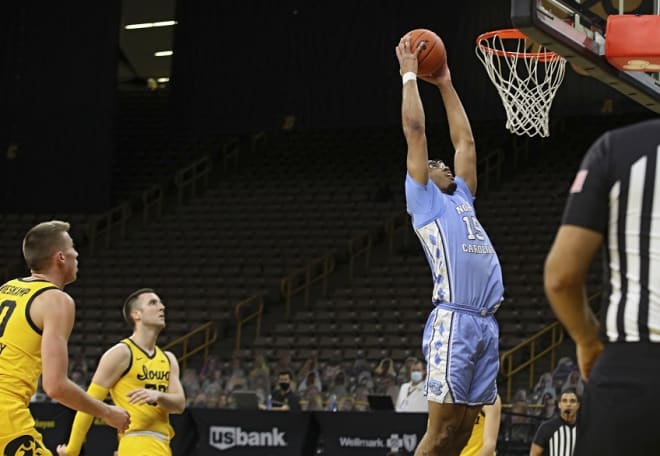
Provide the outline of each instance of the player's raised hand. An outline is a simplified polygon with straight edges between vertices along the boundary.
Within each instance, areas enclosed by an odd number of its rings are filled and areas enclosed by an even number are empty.
[[[408,34],[402,37],[396,48],[396,53],[400,66],[400,74],[402,75],[407,72],[412,72],[417,74],[418,68],[418,55],[426,44],[422,42],[415,50],[411,49],[411,42]]]
[[[439,86],[450,83],[451,81],[451,74],[449,68],[446,63],[442,68],[437,74],[424,76],[425,75],[418,75],[418,78],[426,82],[430,83],[434,85]]]

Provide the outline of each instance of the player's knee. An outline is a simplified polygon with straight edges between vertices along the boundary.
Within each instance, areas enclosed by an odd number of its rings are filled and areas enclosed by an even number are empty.
[[[456,438],[456,433],[454,429],[450,427],[446,427],[428,435],[428,441],[430,445],[432,452],[431,454],[440,454],[445,450],[453,446],[454,439]]]

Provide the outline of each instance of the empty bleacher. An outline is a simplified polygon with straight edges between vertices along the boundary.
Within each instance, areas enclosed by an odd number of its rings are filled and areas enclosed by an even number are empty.
[[[122,325],[119,311],[123,297],[137,287],[156,287],[167,304],[169,325],[162,338],[168,342],[210,319],[229,332],[233,329],[235,304],[259,292],[266,297],[269,317],[260,337],[244,346],[243,357],[250,360],[254,350],[263,350],[273,359],[280,350],[294,350],[297,363],[314,353],[323,361],[339,356],[349,359],[364,358],[374,361],[388,354],[398,362],[411,355],[420,356],[420,335],[430,307],[430,273],[415,239],[410,235],[409,243],[388,253],[382,226],[394,215],[406,214],[403,200],[404,146],[399,128],[334,130],[269,134],[258,147],[243,147],[234,173],[216,172],[202,195],[171,207],[147,225],[133,223],[125,238],[89,256],[82,256],[80,278],[69,290],[78,302],[78,322],[72,338],[73,350],[94,357],[111,342],[128,334],[128,328]],[[560,220],[568,185],[579,163],[579,154],[562,149],[584,150],[587,135],[580,141],[563,138],[529,161],[535,166],[505,166],[501,183],[481,193],[475,207],[501,257],[506,290],[505,301],[497,317],[501,326],[501,348],[509,348],[554,320],[542,291],[542,264]],[[307,309],[296,308],[287,319],[281,304],[280,285],[283,276],[323,255],[335,255],[340,268],[347,263],[347,242],[361,232],[372,233],[377,242],[375,260],[365,273],[354,276],[350,282],[337,278],[327,295],[316,298]],[[492,126],[476,126],[492,150],[509,148],[509,140]],[[227,332],[219,350],[228,357],[234,344]],[[432,147],[446,157],[446,145],[431,142]],[[595,123],[591,140],[601,127]],[[12,217],[4,216],[10,227]],[[217,172],[223,164],[215,162]]]

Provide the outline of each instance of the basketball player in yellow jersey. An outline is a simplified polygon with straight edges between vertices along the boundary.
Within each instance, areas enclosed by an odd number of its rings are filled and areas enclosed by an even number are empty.
[[[109,424],[123,431],[129,426],[129,415],[125,410],[108,405],[86,393],[68,378],[68,339],[74,323],[75,309],[74,301],[62,288],[76,280],[78,255],[68,231],[71,225],[61,221],[49,221],[37,225],[30,229],[23,240],[23,256],[32,274],[28,277],[11,280],[0,286],[0,455],[49,455],[53,454],[43,445],[42,437],[36,430],[34,420],[28,408],[30,399],[35,392],[40,374],[45,392],[52,398],[68,407],[101,417]]]
[[[496,448],[501,418],[501,398],[497,394],[496,402],[491,405],[484,405],[476,418],[470,439],[459,456],[494,456]]]
[[[171,456],[170,441],[174,433],[169,421],[169,413],[182,413],[185,406],[185,394],[179,378],[179,364],[171,352],[163,352],[156,344],[159,333],[165,326],[165,307],[156,293],[150,289],[140,289],[129,295],[124,304],[123,313],[126,320],[133,328],[133,334],[106,351],[100,360],[89,389],[98,388],[107,395],[108,389],[114,402],[131,413],[131,422],[128,430],[119,433],[118,456]],[[59,456],[78,456],[85,437],[92,423],[92,416],[77,412],[68,444],[58,446],[57,451]]]

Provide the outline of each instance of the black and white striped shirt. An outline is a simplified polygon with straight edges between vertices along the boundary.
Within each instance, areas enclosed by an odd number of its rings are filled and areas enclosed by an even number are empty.
[[[576,434],[576,428],[575,424],[569,424],[558,416],[542,423],[539,427],[534,438],[533,442],[544,449],[543,456],[572,456],[575,444]]]
[[[660,342],[660,182],[656,183],[660,161],[658,157],[660,150],[660,119],[655,119],[611,131],[601,136],[587,152],[571,188],[567,206],[564,213],[563,223],[591,229],[603,233],[608,273],[608,293],[601,324],[607,340],[611,342]]]

